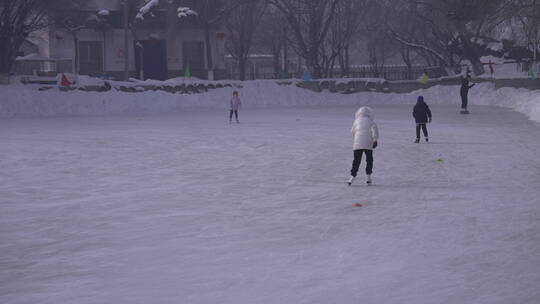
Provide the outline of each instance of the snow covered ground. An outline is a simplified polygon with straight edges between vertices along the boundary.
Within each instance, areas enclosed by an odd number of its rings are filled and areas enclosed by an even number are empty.
[[[511,110],[497,107],[472,106],[470,116],[459,115],[456,106],[439,100],[448,98],[444,91],[425,94],[434,114],[429,144],[413,144],[414,130],[410,105],[398,104],[415,96],[379,95],[394,100],[395,105],[373,104],[382,139],[375,153],[374,186],[345,185],[352,159],[350,127],[357,106],[247,107],[240,114],[241,124],[228,125],[225,112],[218,107],[179,110],[171,114],[94,117],[16,118],[0,119],[0,303],[12,304],[35,303],[326,303],[521,303],[539,303],[540,295],[540,125]],[[349,96],[321,94],[336,104],[355,103]],[[254,92],[243,90],[246,102]],[[493,100],[503,105],[508,100]]]
[[[460,104],[459,86],[438,86],[406,94],[391,94],[368,92],[346,95],[326,92],[317,93],[294,86],[280,86],[274,81],[261,81],[246,81],[241,89],[235,88],[216,89],[203,94],[173,94],[161,92],[127,93],[116,91],[102,93],[74,91],[70,92],[60,92],[56,89],[45,91],[38,91],[38,86],[20,85],[0,86],[0,118],[13,117],[72,116],[116,115],[182,112],[189,108],[226,109],[233,91],[238,89],[245,108],[283,107],[300,106],[334,106],[372,104],[414,104],[418,95],[425,95],[427,104],[456,105]],[[480,83],[470,90],[469,101],[471,105],[492,105],[510,108],[527,115],[530,119],[540,122],[540,92],[525,89],[503,88],[496,90],[492,83]]]

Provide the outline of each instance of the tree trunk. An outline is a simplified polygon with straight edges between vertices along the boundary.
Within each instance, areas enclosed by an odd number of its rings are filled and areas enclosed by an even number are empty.
[[[210,27],[208,21],[205,20],[204,23],[205,40],[206,52],[206,58],[208,75],[210,76],[214,70],[213,63],[212,53],[212,49],[210,37]],[[214,80],[212,79],[207,79],[210,80]]]
[[[272,51],[273,58],[274,76],[275,79],[279,78],[280,73],[281,75],[280,56],[280,50],[276,48],[275,47]]]
[[[480,75],[484,73],[483,65],[480,60],[479,51],[476,45],[470,42],[470,38],[467,35],[463,34],[460,37],[463,50],[463,58],[469,60],[472,66],[474,75]]]
[[[333,78],[334,76],[334,70],[336,58],[335,56],[331,59],[329,68],[330,70],[330,77]]]
[[[144,47],[140,46],[138,47],[140,48],[139,55],[140,53],[139,60],[139,68],[140,66],[139,79],[141,80],[145,80],[144,77]]]
[[[20,47],[23,43],[26,37],[25,33],[20,31],[16,31],[13,27],[7,24],[2,24],[0,28],[0,74],[3,74],[3,80],[0,81],[7,82],[9,81],[9,76],[14,63],[17,56],[18,51]],[[3,21],[6,19],[2,17]]]
[[[345,61],[345,57],[343,53],[344,52],[340,52],[338,56],[338,61],[341,71],[341,76],[343,77],[347,75],[346,70]]]
[[[73,41],[74,45],[74,49],[73,68],[73,73],[76,75],[80,74],[79,73],[79,54],[78,37],[77,32],[72,32]]]
[[[246,74],[247,58],[243,56],[241,56],[238,58],[239,72],[239,77],[241,81],[247,80],[246,79]]]
[[[321,75],[316,75],[314,63],[314,59],[312,58],[311,53],[305,58],[306,63],[306,67],[307,69],[311,74],[313,78],[317,78]]]
[[[469,60],[472,66],[474,75],[480,75],[484,74],[484,68],[479,56],[473,51],[471,52],[465,53],[465,55],[464,57]]]
[[[339,53],[337,59],[339,63],[341,70],[341,76],[344,77],[348,77],[350,76],[349,57],[349,46],[345,46]]]
[[[106,31],[104,28],[103,33],[103,73],[105,80],[107,77],[107,63],[106,59],[107,55],[106,50]]]
[[[350,76],[350,47],[348,44],[345,49],[345,74],[346,76]]]
[[[138,39],[136,24],[132,24],[131,27],[131,32],[133,37],[134,47],[135,48],[139,48],[140,50],[139,54],[140,54],[139,58],[134,58],[136,60],[138,59],[139,63],[139,74],[138,76],[140,80],[144,80],[144,68],[143,64],[144,60],[144,48]],[[127,51],[126,49],[126,53],[127,55]]]
[[[410,50],[408,47],[402,46],[401,47],[401,52],[402,58],[406,66],[406,79],[412,79],[412,64],[410,56]]]
[[[0,81],[9,82],[9,76],[15,60],[17,56],[17,52],[24,40],[24,37],[20,37],[15,37],[11,39],[2,39],[2,42],[6,41],[6,43],[0,44],[0,74],[3,74],[2,78],[4,79]]]
[[[11,46],[7,45],[0,46],[0,52],[1,56],[0,61],[0,84],[9,84],[9,77],[11,68],[11,64],[12,60],[11,61],[10,51],[7,49]]]
[[[0,85],[4,84],[8,84],[10,83],[10,79],[9,74],[8,74],[1,72],[0,73]]]
[[[283,63],[282,72],[284,75],[285,76],[287,75],[289,70],[288,67],[288,54],[287,35],[287,30],[288,29],[284,28],[284,31],[282,39],[283,39],[282,43],[283,47],[282,53],[283,51]]]

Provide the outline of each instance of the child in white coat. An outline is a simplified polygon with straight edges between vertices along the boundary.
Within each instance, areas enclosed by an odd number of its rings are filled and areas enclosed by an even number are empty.
[[[356,113],[356,117],[351,130],[354,139],[353,143],[354,159],[352,164],[351,175],[347,184],[351,185],[357,175],[362,158],[362,154],[366,154],[366,181],[368,185],[372,183],[371,177],[373,168],[373,149],[377,147],[378,140],[379,136],[378,132],[378,128],[376,124],[373,120],[373,112],[371,108],[367,107],[361,107]]]

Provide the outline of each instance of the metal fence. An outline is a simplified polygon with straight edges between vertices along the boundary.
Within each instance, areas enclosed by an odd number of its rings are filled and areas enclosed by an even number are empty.
[[[348,74],[344,74],[340,69],[335,69],[330,78],[383,78],[387,80],[415,80],[420,78],[425,73],[431,78],[437,78],[442,76],[446,76],[446,71],[440,67],[418,66],[409,67],[405,66],[386,66],[377,71],[370,66],[358,66],[354,67],[351,67]],[[275,73],[255,73],[251,72],[246,74],[246,80],[265,79],[283,79],[302,78],[303,73],[294,72],[278,75]],[[224,71],[218,76],[222,79],[240,80],[240,76],[239,73],[232,73],[229,71]]]
[[[301,78],[301,74],[295,73],[289,73],[278,75],[275,73],[246,73],[245,77],[246,79],[245,80],[269,79],[286,79]],[[220,79],[240,80],[240,74],[238,73],[234,73],[226,72],[221,74],[220,75]]]
[[[360,67],[354,67],[350,69],[349,77],[358,78],[383,78],[387,80],[415,80],[420,78],[425,73],[431,78],[437,78],[443,76],[447,73],[441,67],[418,66],[406,67],[408,66],[386,66],[378,70],[377,70],[370,66],[362,66]]]

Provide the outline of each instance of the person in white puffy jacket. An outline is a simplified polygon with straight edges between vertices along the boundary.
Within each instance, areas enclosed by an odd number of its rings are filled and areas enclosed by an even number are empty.
[[[373,119],[373,111],[371,108],[364,106],[359,109],[356,113],[356,117],[351,130],[354,139],[353,143],[354,159],[352,165],[351,176],[347,184],[351,185],[357,175],[363,154],[365,153],[366,157],[366,179],[367,184],[371,184],[372,182],[371,176],[373,167],[373,149],[377,146],[379,135],[377,126]]]

